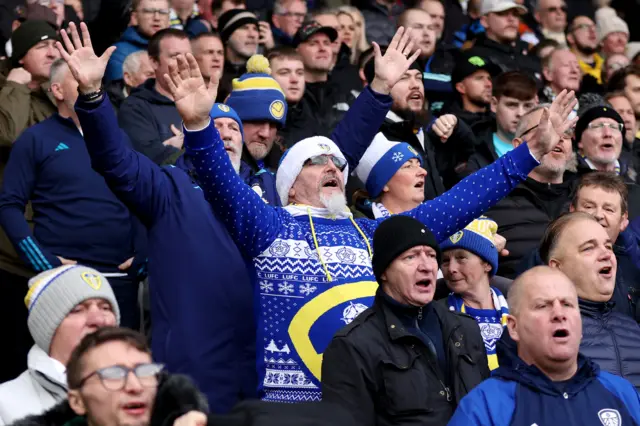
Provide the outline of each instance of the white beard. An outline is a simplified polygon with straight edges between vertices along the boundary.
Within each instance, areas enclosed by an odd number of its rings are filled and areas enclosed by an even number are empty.
[[[347,205],[345,196],[343,192],[338,193],[334,192],[331,196],[321,192],[320,195],[320,200],[331,215],[337,215],[343,212],[347,209]]]

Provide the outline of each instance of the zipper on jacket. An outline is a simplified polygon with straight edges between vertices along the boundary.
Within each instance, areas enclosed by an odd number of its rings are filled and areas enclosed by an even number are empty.
[[[418,311],[418,315],[417,317],[419,321],[422,320],[422,315],[423,309],[421,306]]]

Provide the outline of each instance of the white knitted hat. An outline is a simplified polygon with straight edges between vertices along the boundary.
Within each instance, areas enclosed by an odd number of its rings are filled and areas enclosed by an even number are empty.
[[[387,183],[402,166],[404,163],[413,158],[417,158],[422,164],[422,158],[416,150],[407,143],[403,142],[393,142],[388,140],[382,133],[378,133],[370,144],[355,170],[356,176],[365,184],[368,194],[372,197],[376,197],[380,194]]]
[[[111,305],[118,325],[120,321],[119,306],[109,282],[101,273],[91,268],[80,265],[65,265],[41,273],[29,280],[29,290],[25,298],[25,303],[28,309],[28,328],[36,344],[48,354],[54,334],[64,319],[74,307],[88,299],[98,298],[107,300]]]
[[[289,191],[297,178],[307,160],[313,157],[321,155],[332,155],[347,161],[338,147],[331,139],[321,136],[314,136],[299,141],[286,151],[281,159],[276,175],[276,188],[283,206],[288,205]],[[349,170],[348,163],[343,172],[343,183],[346,185]]]
[[[615,10],[609,7],[601,8],[596,11],[596,19],[598,42],[601,43],[608,34],[619,32],[630,34],[628,24],[618,16]]]

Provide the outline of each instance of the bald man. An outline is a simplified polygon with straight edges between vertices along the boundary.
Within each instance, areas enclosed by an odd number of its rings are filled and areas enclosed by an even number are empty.
[[[574,285],[564,273],[557,269],[542,266],[531,269],[515,280],[509,292],[508,300],[510,311],[507,324],[509,334],[516,343],[518,351],[499,354],[500,368],[493,371],[493,376],[471,391],[461,402],[449,425],[547,425],[562,422],[562,426],[640,424],[640,401],[634,387],[626,380],[600,370],[596,363],[578,353],[582,331],[582,324],[578,302],[578,294]]]

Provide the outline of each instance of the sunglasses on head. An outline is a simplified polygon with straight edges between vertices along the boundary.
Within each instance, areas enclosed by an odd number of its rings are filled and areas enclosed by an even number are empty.
[[[347,162],[342,158],[331,155],[317,155],[319,156],[314,156],[305,161],[304,165],[327,165],[330,159],[333,162],[334,166],[342,172],[346,168]]]

